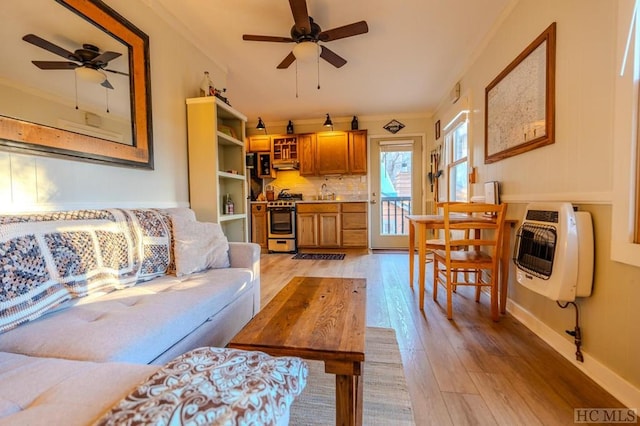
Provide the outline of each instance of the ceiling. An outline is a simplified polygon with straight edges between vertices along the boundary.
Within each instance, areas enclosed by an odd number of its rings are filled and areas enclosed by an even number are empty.
[[[151,4],[192,40],[213,60],[227,70],[227,96],[234,107],[246,114],[252,123],[259,116],[268,122],[322,118],[328,112],[334,117],[415,114],[432,114],[441,100],[446,97],[495,26],[517,0],[405,0],[399,1],[377,0],[307,0],[308,14],[325,30],[364,20],[368,23],[369,33],[328,42],[324,45],[348,61],[342,68],[336,68],[325,61],[294,64],[284,70],[275,68],[290,52],[294,43],[284,43],[242,41],[242,34],[280,36],[289,37],[294,22],[289,3],[285,0],[154,0]]]

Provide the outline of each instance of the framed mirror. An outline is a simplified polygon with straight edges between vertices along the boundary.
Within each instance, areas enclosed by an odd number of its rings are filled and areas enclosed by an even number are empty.
[[[153,169],[153,147],[148,36],[99,0],[31,0],[3,5],[8,17],[0,30],[3,42],[0,53],[4,59],[0,65],[0,145],[12,150],[46,155],[63,156],[80,160],[132,167]]]

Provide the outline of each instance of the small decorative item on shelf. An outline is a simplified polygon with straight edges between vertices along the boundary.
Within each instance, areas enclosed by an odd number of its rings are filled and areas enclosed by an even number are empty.
[[[289,134],[293,134],[294,132],[293,124],[291,120],[290,119],[286,128],[286,133]]]
[[[216,97],[220,99],[224,102],[230,106],[232,106],[231,105],[227,97],[221,95],[226,92],[226,88],[223,88],[221,92],[220,90],[212,86],[211,89],[211,94]]]
[[[226,197],[226,201],[224,204],[224,214],[234,214],[234,204],[230,197],[231,196],[227,193]]]
[[[204,75],[204,76],[201,82],[200,87],[200,96],[211,96],[211,88],[213,88],[213,84],[210,78],[209,72],[205,70]]]
[[[351,130],[358,130],[358,121],[357,116],[353,116],[353,118],[351,122]]]

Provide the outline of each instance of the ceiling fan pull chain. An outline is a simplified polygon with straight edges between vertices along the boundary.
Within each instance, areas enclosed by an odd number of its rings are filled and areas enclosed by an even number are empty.
[[[320,90],[320,67],[319,65],[320,61],[320,57],[318,54],[317,61],[317,89]]]
[[[109,89],[107,88],[105,88],[106,96],[106,112],[109,113],[110,113],[109,106],[109,97],[108,92],[109,94]]]
[[[75,98],[75,109],[78,110],[78,99],[77,82],[77,75],[78,74],[74,73]]]
[[[298,64],[296,60],[296,98],[298,98]]]

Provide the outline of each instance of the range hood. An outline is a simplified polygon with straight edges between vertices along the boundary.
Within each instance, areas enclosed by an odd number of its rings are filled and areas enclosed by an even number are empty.
[[[283,160],[274,160],[272,166],[273,169],[280,170],[295,170],[299,169],[299,161],[296,159],[285,159]]]

